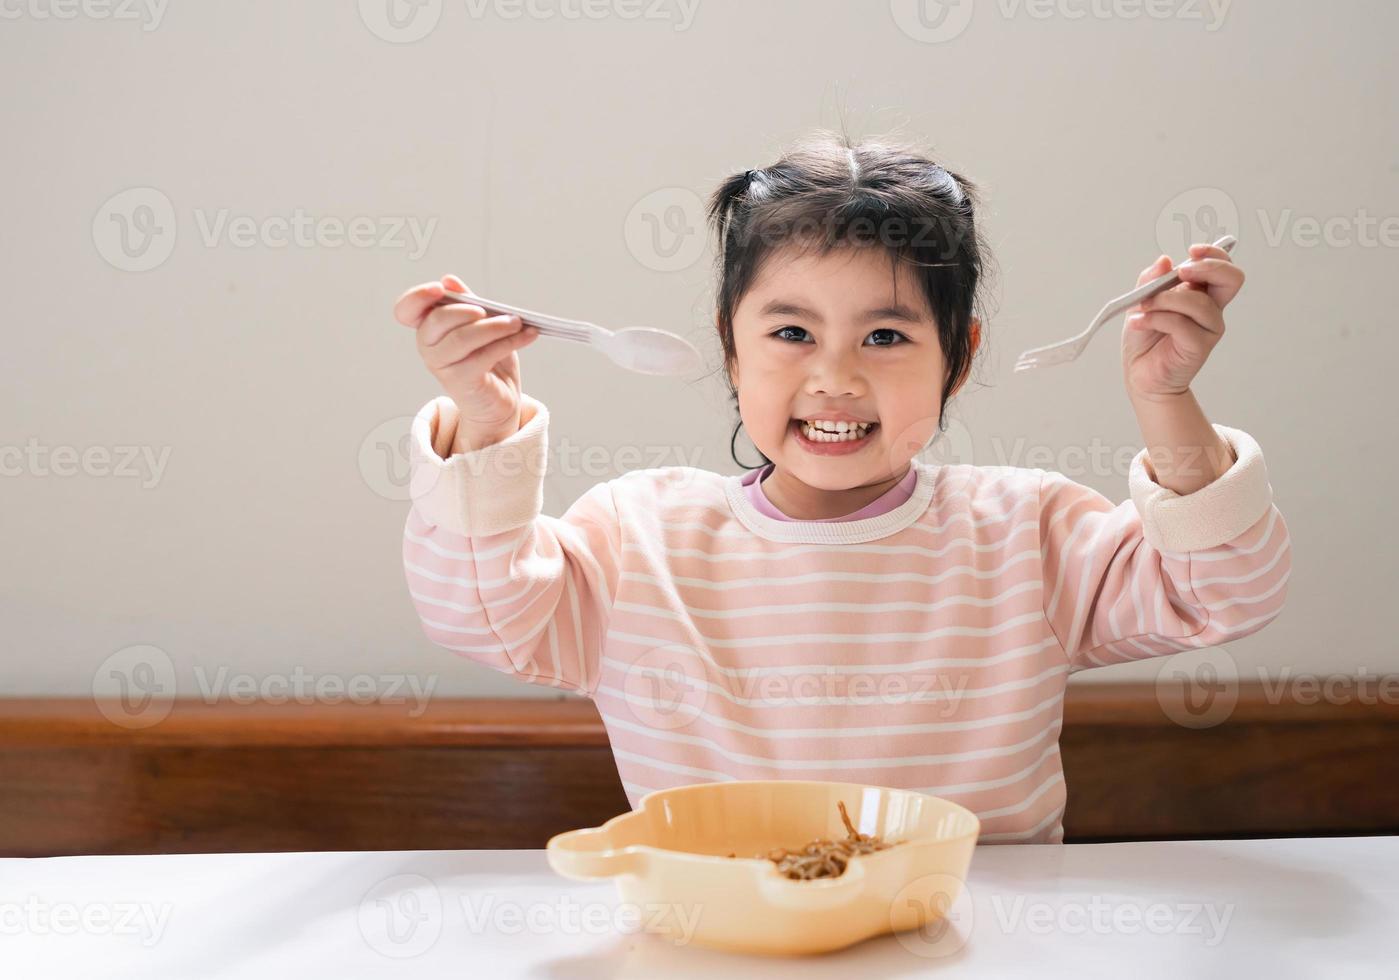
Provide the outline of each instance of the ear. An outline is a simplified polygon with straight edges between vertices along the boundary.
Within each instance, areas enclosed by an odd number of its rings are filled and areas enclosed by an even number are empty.
[[[974,357],[979,348],[981,340],[981,321],[976,317],[972,317],[970,324],[970,341],[971,353]]]

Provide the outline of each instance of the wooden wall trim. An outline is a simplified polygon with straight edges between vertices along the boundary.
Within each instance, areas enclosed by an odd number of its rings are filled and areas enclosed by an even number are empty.
[[[1220,692],[1236,700],[1222,725],[1260,724],[1399,723],[1399,675],[1373,675],[1351,679],[1337,675],[1339,685],[1330,699],[1293,677],[1275,684],[1252,681],[1231,683],[1217,682]],[[1165,683],[1099,683],[1071,685],[1067,690],[1064,710],[1065,726],[1083,723],[1152,726],[1174,724],[1161,706],[1162,699],[1177,704],[1182,696]]]
[[[541,846],[555,832],[599,823],[627,808],[600,718],[591,701],[570,699],[436,699],[416,715],[410,705],[176,703],[159,723],[143,728],[123,728],[87,699],[0,699],[0,855]],[[1061,747],[1069,798],[1065,825],[1067,841],[1399,832],[1399,704],[1375,683],[1349,688],[1348,699],[1313,703],[1253,682],[1228,692],[1237,701],[1219,723],[1191,729],[1169,719],[1152,684],[1072,685],[1067,695]]]
[[[111,714],[120,717],[119,709],[109,704],[109,716],[91,698],[0,699],[0,746],[176,746],[241,747],[448,746],[468,747],[503,746],[608,747],[608,740],[595,706],[585,699],[441,699],[429,701],[418,714],[411,705],[389,704],[208,703],[190,699],[173,701],[168,715],[150,727],[133,728],[111,721]]]
[[[419,712],[407,705],[385,704],[209,703],[191,699],[174,701],[167,717],[151,727],[129,728],[115,722],[90,698],[0,698],[0,744],[71,745],[347,746],[352,745],[458,746],[517,745],[576,747],[609,745],[597,708],[586,699],[440,699],[428,701]],[[1236,702],[1221,726],[1354,723],[1399,724],[1399,678],[1366,678],[1347,690],[1347,700],[1313,702],[1309,693],[1300,701],[1294,688],[1271,689],[1258,682],[1245,682],[1230,690]],[[1065,728],[1082,724],[1177,727],[1161,707],[1155,683],[1099,683],[1070,686],[1064,702]]]

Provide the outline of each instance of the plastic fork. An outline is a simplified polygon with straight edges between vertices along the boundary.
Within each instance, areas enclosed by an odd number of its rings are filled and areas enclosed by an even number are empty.
[[[474,305],[496,315],[504,314],[519,316],[523,324],[537,328],[541,335],[590,345],[600,350],[618,365],[638,373],[658,375],[684,375],[702,368],[703,360],[698,350],[683,337],[655,328],[636,326],[612,331],[587,321],[575,320],[545,314],[473,294],[444,291],[444,296],[451,301]]]
[[[1087,329],[1072,338],[1046,346],[1027,350],[1020,355],[1014,369],[1016,373],[1032,369],[1067,363],[1079,357],[1100,328],[1121,313],[1140,302],[1180,283],[1179,265],[1171,271],[1108,302],[1101,310]],[[1212,244],[1229,253],[1238,241],[1234,235],[1225,235]]]

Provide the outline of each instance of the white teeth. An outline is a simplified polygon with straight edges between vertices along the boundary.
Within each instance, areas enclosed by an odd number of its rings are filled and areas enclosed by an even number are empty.
[[[822,420],[815,420],[813,421],[807,421],[806,424],[829,432],[841,432],[848,431],[856,427],[868,428],[872,423],[864,422],[855,423],[853,422]]]
[[[823,421],[801,421],[802,434],[811,441],[822,442],[855,441],[865,437],[875,423],[856,423]]]

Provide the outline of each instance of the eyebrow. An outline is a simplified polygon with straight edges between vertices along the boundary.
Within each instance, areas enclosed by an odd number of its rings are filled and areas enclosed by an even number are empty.
[[[859,317],[860,322],[871,322],[883,320],[895,320],[913,324],[927,323],[924,317],[909,307],[901,304],[892,304],[868,310]],[[763,306],[759,313],[760,317],[779,317],[802,318],[820,323],[825,322],[819,314],[798,304],[782,300],[772,300]]]

